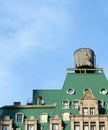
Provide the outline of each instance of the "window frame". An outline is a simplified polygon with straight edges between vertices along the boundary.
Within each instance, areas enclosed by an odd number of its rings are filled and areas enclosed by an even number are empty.
[[[33,130],[37,130],[37,121],[34,116],[29,116],[31,117],[27,117],[29,118],[25,120],[25,130],[28,130],[28,125],[33,125],[34,126]]]
[[[59,130],[59,126],[59,123],[52,123],[52,128],[52,130]],[[53,128],[55,126],[57,126],[58,128]]]
[[[92,130],[96,130],[96,122],[91,122],[90,125],[90,129]]]
[[[32,130],[32,129],[28,127],[31,127],[32,125],[33,129],[34,130],[34,124],[27,124],[27,130]]]
[[[105,130],[105,122],[99,122],[99,130]]]
[[[9,126],[9,129],[7,130],[12,130],[12,119],[10,119],[10,116],[6,115],[3,120],[0,121],[0,130],[3,130],[3,126]]]
[[[69,100],[63,100],[62,103],[62,109],[69,109]]]
[[[20,112],[18,112],[17,114],[16,112],[15,119],[16,123],[23,123],[24,121],[24,114]],[[22,119],[19,119],[22,121],[17,121],[19,120],[18,117],[19,115],[22,116]]]
[[[65,111],[62,113],[63,121],[70,121],[70,117],[69,119],[70,115],[70,112],[66,111]],[[65,116],[65,114],[66,114],[66,115]]]
[[[89,130],[89,123],[87,122],[83,122],[83,130]]]
[[[74,99],[72,102],[72,109],[79,109],[79,107],[80,103],[79,105],[80,101],[78,99]]]
[[[74,122],[74,130],[80,130],[80,122]]]
[[[52,127],[53,129],[52,125],[54,124],[58,124],[58,130],[62,130],[63,129],[62,124],[62,119],[57,115],[56,115],[52,118],[50,118],[50,127],[49,125],[50,129],[51,130],[53,130]]]
[[[47,123],[48,121],[48,114],[46,113],[41,113],[40,116],[40,122],[43,123]],[[43,121],[42,117],[43,115],[46,116],[46,121]]]
[[[83,107],[82,112],[83,110],[83,115],[88,115],[88,108],[87,107]]]
[[[95,113],[95,107],[90,107],[90,115],[94,115]]]
[[[9,130],[9,124],[3,124],[2,126],[2,130]],[[4,127],[5,127],[5,128],[4,129]]]

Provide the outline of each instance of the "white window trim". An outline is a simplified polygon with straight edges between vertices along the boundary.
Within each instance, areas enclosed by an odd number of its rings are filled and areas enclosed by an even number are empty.
[[[62,102],[62,109],[69,109],[69,103],[70,103],[68,99],[64,100]],[[64,103],[67,102],[67,107],[63,107],[65,106]]]
[[[83,110],[83,115],[88,115],[88,109],[89,108],[85,107],[81,110]]]
[[[24,114],[20,112],[18,112],[17,114],[16,112],[15,118],[15,122],[18,123],[23,123],[24,121]],[[22,121],[20,122],[17,121],[17,117],[19,114],[22,115]]]
[[[65,111],[62,113],[63,121],[70,121],[70,119],[69,117],[66,119],[65,120],[64,113],[68,113],[70,117],[70,112],[66,111]]]
[[[48,121],[48,114],[46,113],[41,113],[40,116],[40,123],[47,123]],[[45,115],[47,119],[45,120],[47,121],[42,121],[42,116]]]
[[[78,99],[74,99],[72,102],[72,109],[79,109],[80,103],[80,101]],[[79,107],[75,108],[74,102],[77,101],[78,101],[78,106]]]

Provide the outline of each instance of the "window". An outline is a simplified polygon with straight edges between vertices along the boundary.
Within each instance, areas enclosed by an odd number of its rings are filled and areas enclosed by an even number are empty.
[[[62,123],[62,119],[58,117],[60,116],[56,115],[52,118],[50,118],[50,130],[63,130]]]
[[[33,117],[35,116],[29,116],[31,117],[27,117],[29,118],[25,120],[25,130],[37,130],[37,120]]]
[[[52,130],[59,130],[59,124],[52,124]]]
[[[2,129],[3,130],[9,130],[9,125],[5,124],[3,124]]]
[[[83,126],[83,130],[88,130],[89,127],[85,125]]]
[[[88,114],[88,108],[83,108],[83,114],[86,115]]]
[[[95,122],[91,122],[91,129],[89,130],[96,130],[96,123]]]
[[[28,130],[34,130],[34,124],[28,124],[27,129]]]
[[[96,130],[96,126],[92,125],[91,126],[91,130]]]
[[[75,93],[75,90],[71,88],[67,90],[67,94],[71,95]]]
[[[62,108],[65,109],[69,109],[69,102],[70,101],[66,100],[62,102]]]
[[[89,130],[89,127],[88,122],[84,122],[83,125],[83,130]]]
[[[100,91],[100,94],[106,95],[107,93],[108,92],[106,88],[102,88]]]
[[[41,123],[47,123],[48,118],[48,114],[47,113],[43,113],[40,115],[40,119]]]
[[[78,109],[79,107],[79,100],[75,100],[71,103],[73,104],[73,108]]]
[[[21,123],[23,122],[23,117],[25,116],[21,113],[17,113],[16,116],[16,122]]]
[[[103,122],[99,122],[99,130],[105,130],[105,123]]]
[[[99,126],[99,130],[105,130],[105,126]]]
[[[95,113],[95,108],[90,108],[90,115],[94,115]]]
[[[22,114],[18,114],[17,117],[17,122],[22,122]]]
[[[78,122],[74,122],[74,130],[80,130],[80,123]]]
[[[12,127],[13,123],[12,125],[12,119],[11,121],[10,116],[5,116],[3,120],[0,121],[0,130],[12,130],[13,129]]]
[[[80,127],[76,125],[74,126],[74,130],[80,130]]]
[[[69,121],[71,119],[69,117],[70,113],[68,112],[64,112],[63,115],[63,120],[65,121]]]

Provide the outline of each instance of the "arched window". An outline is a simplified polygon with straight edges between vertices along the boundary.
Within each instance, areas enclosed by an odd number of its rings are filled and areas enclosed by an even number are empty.
[[[24,114],[20,112],[18,112],[17,114],[16,112],[15,119],[17,123],[23,123],[24,118]]]
[[[42,113],[40,116],[40,122],[43,123],[47,123],[48,119],[48,114],[46,113]]]
[[[63,121],[69,121],[70,120],[69,115],[70,117],[70,113],[68,112],[63,112]]]

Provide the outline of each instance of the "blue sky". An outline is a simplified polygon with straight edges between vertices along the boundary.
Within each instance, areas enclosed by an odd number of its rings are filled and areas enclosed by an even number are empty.
[[[63,84],[66,74],[66,67],[74,67],[74,51],[80,48],[84,47],[93,49],[96,55],[96,61],[97,67],[101,67],[104,68],[105,74],[108,79],[108,59],[107,61],[108,53],[108,0],[7,0],[1,1],[0,8],[0,91],[0,106],[13,104],[14,101],[21,101],[22,104],[26,104],[27,99],[32,97],[32,89],[58,89],[62,88]]]

